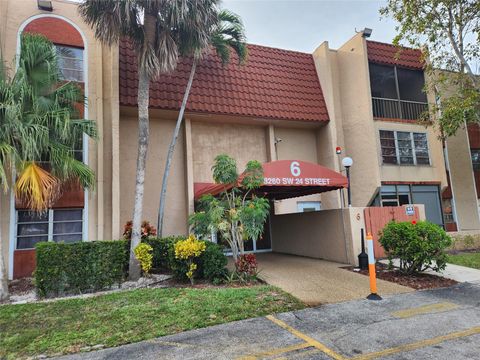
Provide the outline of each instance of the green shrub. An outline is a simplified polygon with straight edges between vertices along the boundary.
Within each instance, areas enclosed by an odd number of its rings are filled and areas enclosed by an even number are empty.
[[[185,274],[189,271],[189,266],[187,261],[175,258],[175,251],[174,246],[177,241],[186,239],[183,237],[170,237],[162,239],[149,239],[148,242],[154,249],[154,268],[158,266],[163,269],[171,270],[176,279],[183,280],[188,280]],[[206,241],[206,249],[201,255],[198,260],[196,273],[198,277],[212,281],[218,282],[224,279],[228,272],[226,271],[227,259],[220,246],[212,242]]]
[[[36,252],[37,265],[34,276],[39,297],[51,297],[97,291],[110,288],[114,285],[119,285],[128,275],[128,268],[130,245],[130,240],[118,240],[114,241],[104,241],[82,242],[69,244],[49,242],[37,243]],[[175,277],[182,280],[187,280],[185,275],[188,270],[188,264],[184,261],[175,258],[174,244],[186,237],[178,236],[142,239],[142,242],[151,245],[153,258],[152,265],[153,269],[164,271],[172,271]],[[225,277],[227,259],[219,245],[206,241],[206,249],[199,258],[197,273],[198,277],[217,282]]]
[[[419,221],[418,223],[412,222],[390,222],[383,230],[379,239],[380,243],[384,248],[391,262],[394,258],[398,258],[400,262],[400,271],[407,273],[413,273],[420,272],[431,269],[437,272],[446,268],[447,256],[445,249],[451,245],[452,241],[443,229],[437,225],[426,221]]]
[[[174,246],[177,241],[185,239],[185,237],[179,236],[169,236],[171,237],[159,238],[150,238],[144,239],[141,241],[149,245],[153,248],[153,261],[152,265],[154,269],[161,270],[171,270],[172,264],[171,260],[173,255],[174,259],[174,251],[172,254],[171,252]]]
[[[94,241],[92,242],[82,242],[67,244],[63,243],[45,242],[36,244],[36,269],[34,274],[37,292],[40,297],[48,297],[97,291],[109,288],[116,284],[120,284],[125,279],[128,266],[128,249],[126,241]]]
[[[225,278],[228,273],[226,268],[227,264],[227,258],[224,253],[221,247],[214,243],[206,241],[206,250],[202,255],[200,260],[201,264],[200,264],[203,276],[206,279],[217,283]]]

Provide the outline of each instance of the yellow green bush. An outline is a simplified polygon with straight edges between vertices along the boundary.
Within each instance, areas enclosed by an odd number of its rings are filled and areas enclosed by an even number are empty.
[[[145,274],[148,274],[152,267],[153,259],[153,247],[145,243],[141,243],[134,249],[134,253],[136,258],[139,262],[142,269]]]
[[[194,235],[190,235],[187,239],[176,242],[174,247],[175,253],[175,258],[177,259],[186,261],[188,266],[188,270],[186,273],[186,275],[193,285],[194,282],[195,270],[199,267],[195,262],[201,255],[206,249],[206,245],[204,241],[199,241]]]

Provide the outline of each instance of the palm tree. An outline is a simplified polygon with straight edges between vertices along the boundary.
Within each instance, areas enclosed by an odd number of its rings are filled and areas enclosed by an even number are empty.
[[[122,38],[128,38],[133,45],[137,55],[138,73],[138,91],[137,95],[139,127],[136,178],[129,269],[129,279],[138,279],[140,275],[140,266],[134,255],[133,249],[140,243],[146,160],[149,137],[149,91],[150,81],[162,73],[173,71],[177,64],[179,55],[190,53],[192,49],[203,49],[208,46],[210,29],[216,21],[218,13],[217,7],[219,0],[122,0],[116,1],[94,0],[86,0],[78,8],[85,22],[94,28],[95,37],[105,44],[112,45],[118,42]]]
[[[75,149],[81,149],[83,133],[96,139],[96,126],[94,122],[78,118],[76,106],[84,100],[80,89],[75,83],[62,81],[58,67],[56,50],[51,42],[41,35],[26,34],[22,36],[20,57],[15,75],[10,80],[3,71],[0,76],[0,182],[5,192],[9,186],[9,180],[15,173],[19,175],[13,187],[17,198],[34,211],[45,211],[62,191],[62,185],[80,185],[85,188],[93,188],[95,179],[93,171],[81,161],[75,158]],[[7,278],[2,255],[0,258],[0,299],[8,297]],[[2,242],[0,240],[0,255]]]
[[[210,45],[222,61],[224,65],[228,63],[230,59],[231,49],[236,52],[240,64],[246,61],[247,55],[247,50],[245,32],[243,24],[239,16],[227,10],[221,10],[218,15],[218,21],[214,24],[210,30]],[[193,60],[188,82],[186,88],[174,131],[168,151],[161,187],[157,225],[157,235],[162,238],[165,203],[168,179],[175,147],[185,111],[198,62],[201,58],[197,56]]]

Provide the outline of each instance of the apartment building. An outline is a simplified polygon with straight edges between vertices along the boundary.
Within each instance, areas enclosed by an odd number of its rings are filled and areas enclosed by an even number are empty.
[[[345,172],[340,161],[345,156],[352,157],[351,178],[352,205],[356,207],[424,204],[427,219],[451,230],[480,230],[476,187],[479,182],[480,156],[480,131],[472,127],[443,143],[432,128],[419,125],[416,118],[436,99],[422,91],[424,83],[423,64],[418,50],[404,49],[400,52],[392,45],[370,41],[365,32],[358,32],[337,50],[324,41],[312,54],[249,44],[249,59],[245,65],[238,65],[235,60],[225,66],[211,52],[199,63],[187,108],[184,125],[176,148],[168,187],[164,234],[184,234],[188,231],[187,218],[194,211],[196,187],[211,181],[211,168],[215,155],[227,153],[236,159],[240,169],[251,159],[266,163],[282,160],[296,160],[320,165],[339,173]],[[35,0],[18,2],[9,0],[0,2],[0,48],[13,73],[22,32],[44,33],[59,49],[68,48],[70,56],[59,58],[63,78],[81,84],[87,99],[83,117],[97,121],[100,135],[98,142],[84,140],[83,159],[96,171],[97,183],[95,192],[67,191],[46,214],[33,215],[9,194],[0,195],[1,237],[10,278],[29,275],[35,265],[34,244],[40,241],[83,241],[120,238],[123,224],[132,217],[137,148],[137,72],[135,55],[128,41],[124,40],[110,49],[96,41],[91,30],[80,18],[74,1],[51,1],[52,10],[40,10]],[[152,83],[150,98],[150,141],[145,188],[144,219],[156,222],[160,187],[167,151],[191,66],[190,59],[181,59],[175,72],[162,76]],[[345,193],[340,190],[275,201],[275,213],[283,213],[335,209],[345,207]],[[251,246],[253,251],[266,251],[272,249],[271,240]],[[336,154],[339,146],[343,154]]]

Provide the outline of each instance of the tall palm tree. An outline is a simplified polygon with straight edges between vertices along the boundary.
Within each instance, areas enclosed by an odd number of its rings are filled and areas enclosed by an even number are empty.
[[[134,255],[133,249],[140,243],[146,160],[149,137],[149,91],[150,81],[161,73],[172,71],[176,67],[179,55],[189,53],[193,49],[202,49],[208,46],[210,29],[215,22],[218,14],[217,6],[220,0],[120,0],[116,1],[94,0],[86,0],[78,8],[85,22],[94,28],[95,37],[105,44],[112,45],[118,42],[122,38],[128,38],[132,43],[136,52],[138,68],[138,91],[137,95],[139,128],[135,192],[129,270],[129,279],[138,279],[140,275],[140,266]]]
[[[247,55],[247,51],[245,31],[241,18],[237,15],[225,9],[219,12],[217,22],[210,28],[210,45],[222,61],[224,65],[229,62],[232,48],[237,55],[240,64],[246,61]],[[161,187],[157,225],[157,235],[162,238],[163,229],[163,225],[168,179],[175,147],[179,133],[195,74],[197,65],[202,57],[196,56],[193,60],[189,77],[174,131],[168,151]]]
[[[93,171],[81,161],[75,158],[75,149],[81,149],[83,133],[96,139],[96,124],[92,121],[78,119],[79,115],[76,106],[84,101],[80,88],[75,83],[63,81],[60,77],[56,51],[52,43],[41,35],[24,34],[22,38],[19,62],[15,75],[10,79],[2,72],[0,76],[0,183],[5,192],[9,186],[9,180],[14,174],[18,175],[13,187],[17,198],[34,211],[42,211],[47,209],[60,193],[64,184],[78,184],[85,188],[93,188],[95,179]],[[0,258],[0,300],[8,296],[7,279],[2,255]],[[0,253],[2,244],[0,240]]]

